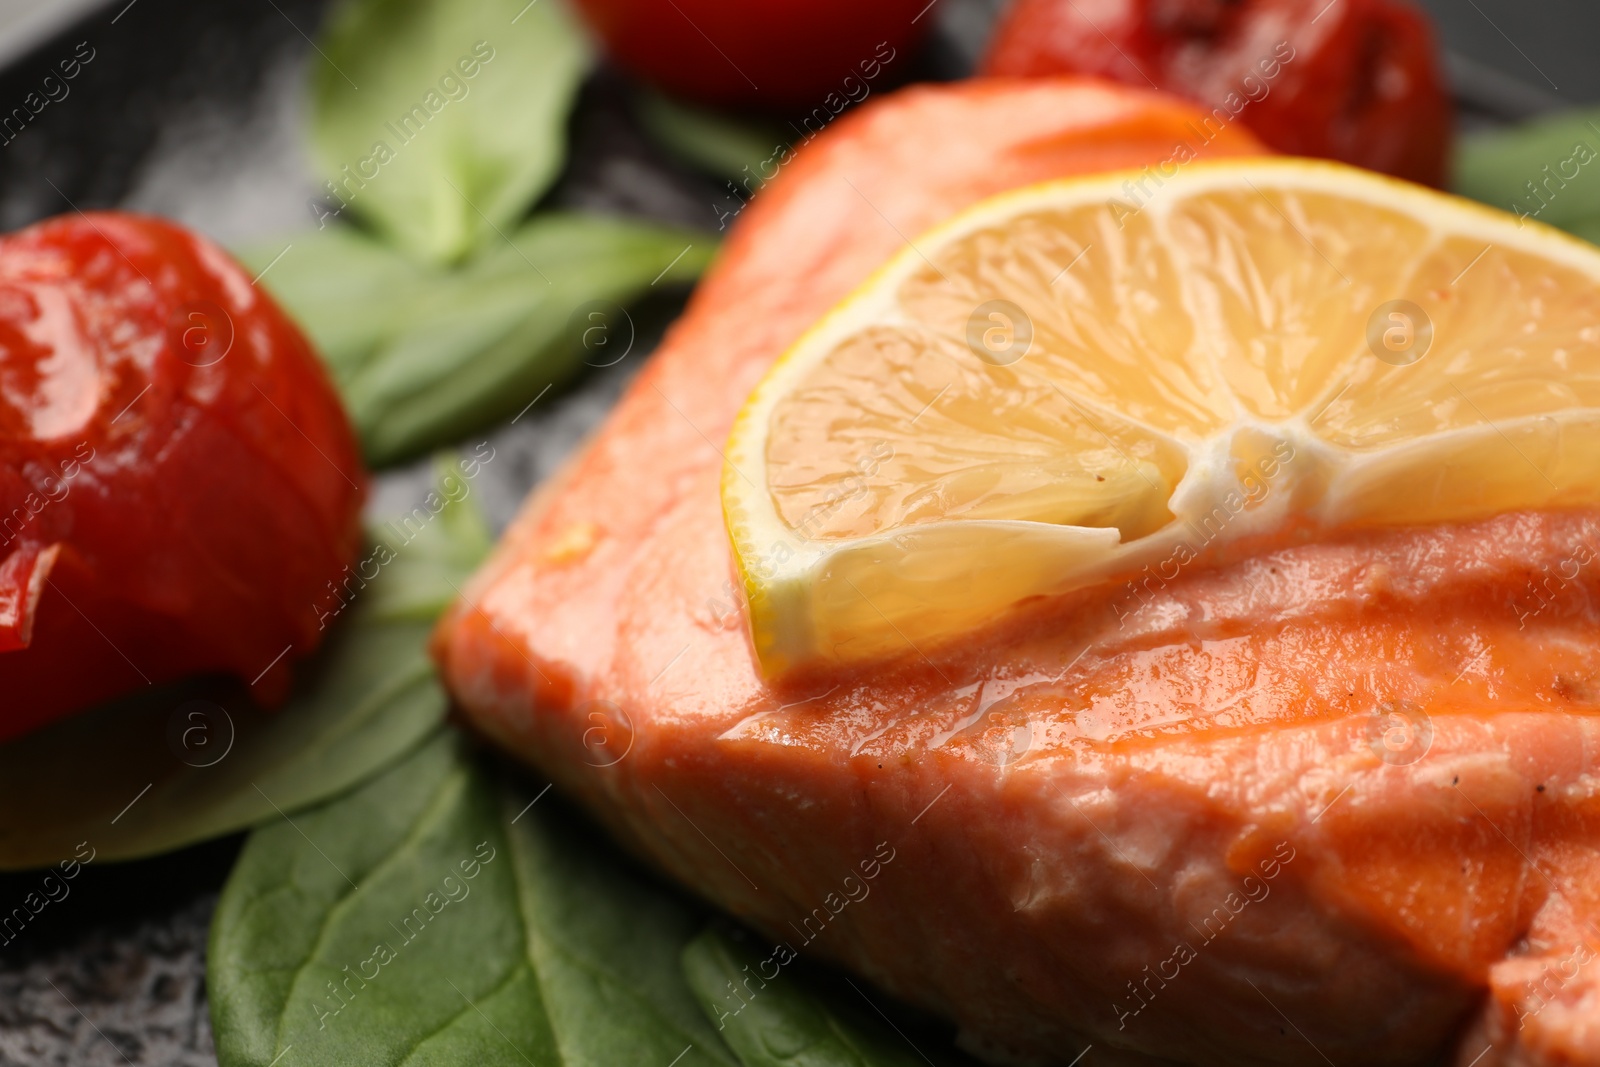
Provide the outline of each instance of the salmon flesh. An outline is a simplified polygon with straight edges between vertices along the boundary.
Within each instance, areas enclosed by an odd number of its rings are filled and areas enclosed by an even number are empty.
[[[801,955],[834,961],[959,1024],[968,1046],[1001,1062],[1069,1064],[1092,1043],[1092,1062],[1217,1064],[1600,1064],[1600,716],[1600,616],[1594,560],[1600,513],[1507,514],[1475,525],[1323,535],[1233,551],[1176,575],[1082,591],[1037,607],[940,652],[843,674],[763,683],[752,656],[719,504],[720,452],[738,408],[767,368],[803,331],[917,234],[989,194],[1059,176],[1148,165],[1199,139],[1188,107],[1150,94],[1073,80],[918,87],[865,106],[800,148],[744,211],[685,315],[584,452],[535,496],[439,630],[434,648],[450,688],[474,726],[552,778],[641,857]],[[1198,148],[1209,157],[1259,153],[1247,134],[1226,129]]]

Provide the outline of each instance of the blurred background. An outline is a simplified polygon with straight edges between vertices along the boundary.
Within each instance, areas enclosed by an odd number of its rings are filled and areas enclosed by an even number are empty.
[[[305,200],[317,191],[296,125],[303,106],[301,75],[328,0],[249,0],[226,4],[198,4],[175,0],[0,0],[0,109],[20,101],[79,41],[87,41],[96,56],[72,86],[70,98],[47,108],[23,135],[0,148],[0,226],[10,229],[65,209],[63,194],[82,208],[118,206],[169,214],[228,243],[305,225]],[[1600,101],[1600,66],[1594,63],[1592,43],[1600,37],[1600,8],[1590,0],[1421,0],[1438,24],[1466,124],[1523,118],[1556,108]],[[1003,0],[939,0],[929,16],[938,20],[918,76],[959,77],[975,59]]]

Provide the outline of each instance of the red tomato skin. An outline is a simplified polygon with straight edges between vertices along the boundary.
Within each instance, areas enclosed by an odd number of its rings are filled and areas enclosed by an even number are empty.
[[[1439,188],[1448,180],[1454,109],[1437,56],[1432,26],[1424,13],[1402,0],[1107,0],[1016,0],[997,29],[982,65],[983,73],[1026,77],[1072,73],[1095,75],[1133,85],[1157,87],[1219,109],[1222,118],[1240,121],[1273,149],[1288,154],[1335,159]]]
[[[576,5],[615,61],[639,77],[671,93],[702,103],[783,112],[828,108],[831,93],[842,107],[890,81],[934,16],[928,0],[871,0],[865,4],[832,0],[765,0],[759,4],[720,0],[578,0]]]
[[[355,437],[333,387],[307,340],[243,268],[212,243],[167,221],[119,213],[61,216],[0,239],[0,741],[129,691],[199,673],[231,674],[245,681],[263,704],[279,701],[288,689],[290,662],[316,648],[335,600],[329,587],[359,550],[366,479]]]

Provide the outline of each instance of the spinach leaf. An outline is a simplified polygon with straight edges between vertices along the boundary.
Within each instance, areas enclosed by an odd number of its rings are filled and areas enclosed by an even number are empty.
[[[312,141],[334,209],[357,212],[402,249],[424,261],[452,263],[517,222],[559,173],[565,154],[566,120],[590,57],[584,37],[558,0],[347,0],[330,15],[314,61],[312,87]]]
[[[927,1061],[907,1039],[879,1023],[849,1016],[816,995],[789,969],[796,955],[784,945],[769,953],[757,953],[748,941],[712,925],[686,947],[682,955],[683,972],[705,1012],[746,1067],[926,1067]]]
[[[792,154],[791,143],[799,134],[774,122],[733,117],[723,113],[688,104],[656,92],[645,91],[637,99],[635,110],[641,125],[651,137],[678,158],[710,174],[750,182],[742,196],[747,196],[775,174],[774,168]]]
[[[483,514],[471,497],[472,483],[486,463],[494,459],[493,451],[484,457],[481,446],[475,453],[458,457],[442,452],[436,461],[437,486],[409,514],[389,518],[373,532],[373,540],[385,547],[377,556],[393,555],[403,580],[374,582],[360,594],[365,598],[363,608],[375,619],[393,623],[415,621],[430,624],[460,595],[460,587],[488,555],[495,541]]]
[[[1455,191],[1490,205],[1567,230],[1592,241],[1600,241],[1600,108],[1564,113],[1519,127],[1476,134],[1465,139],[1458,150]]]
[[[593,215],[551,213],[536,217],[458,268],[449,271],[412,268],[398,255],[358,235],[315,236],[281,258],[264,280],[325,353],[372,465],[392,464],[516,414],[550,387],[562,383],[583,365],[608,366],[624,357],[633,343],[634,325],[624,306],[648,293],[692,282],[708,263],[716,244],[703,234]],[[246,262],[263,264],[285,247],[280,241],[242,254]]]
[[[260,829],[249,840],[217,906],[208,958],[208,988],[221,1067],[266,1067],[279,1059],[306,1067],[340,1064],[474,1064],[480,1067],[659,1065],[732,1067],[736,1062],[700,1014],[677,966],[678,954],[698,924],[688,907],[634,873],[552,798],[511,788],[474,764],[459,737],[447,732],[359,790],[315,810]]]
[[[121,700],[58,722],[0,747],[0,870],[45,866],[73,854],[76,843],[88,841],[100,861],[153,855],[233,832],[337,795],[403,756],[441,727],[448,706],[424,647],[435,619],[488,550],[489,534],[472,500],[457,490],[461,503],[445,503],[431,520],[388,530],[384,551],[364,554],[368,571],[392,555],[363,589],[352,583],[346,608],[332,596],[321,609],[332,629],[324,648],[297,674],[296,689],[285,707],[263,712],[239,683],[187,682]]]

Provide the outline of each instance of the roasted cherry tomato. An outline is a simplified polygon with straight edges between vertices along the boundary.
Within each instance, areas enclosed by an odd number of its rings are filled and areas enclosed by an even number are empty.
[[[265,704],[283,697],[290,663],[319,644],[318,597],[358,551],[365,478],[352,430],[328,378],[305,338],[243,269],[213,244],[165,221],[108,213],[57,218],[0,239],[0,740],[108,698],[193,673],[228,673],[244,680]]]
[[[1453,118],[1427,16],[1399,0],[1176,0],[1017,0],[999,26],[982,67],[987,74],[1017,76],[1083,73],[1174,92],[1214,108],[1212,124],[1241,122],[1271,147],[1288,154],[1332,158],[1438,187],[1446,180]]]
[[[766,0],[757,4],[732,0],[578,0],[576,4],[616,61],[640,77],[673,93],[706,103],[733,105],[776,111],[808,112],[829,106],[830,94],[840,102],[859,100],[892,79],[908,61],[907,48],[931,22],[930,0],[873,0],[863,3],[840,0]]]

